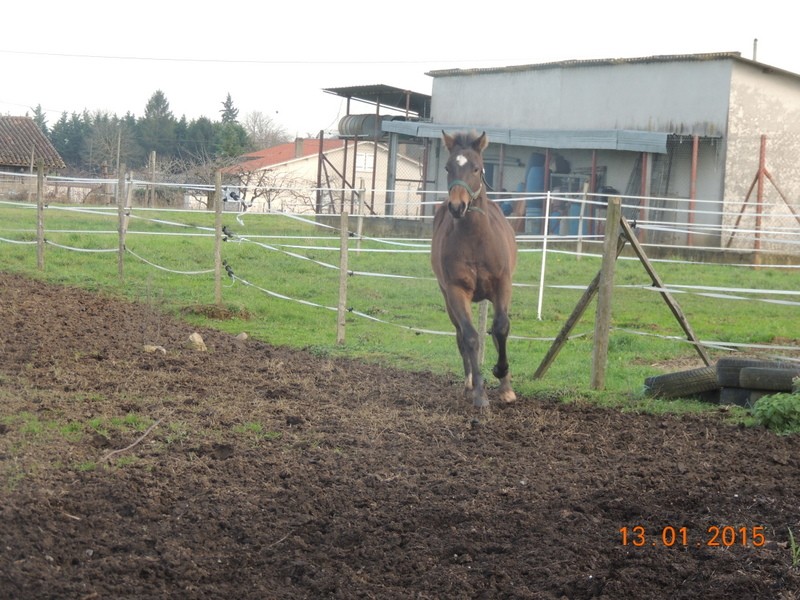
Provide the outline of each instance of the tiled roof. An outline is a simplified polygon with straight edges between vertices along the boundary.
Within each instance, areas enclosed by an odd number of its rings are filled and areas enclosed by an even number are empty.
[[[28,117],[0,116],[0,167],[28,167],[33,157],[34,164],[41,159],[47,169],[60,169],[66,166],[63,160],[50,141],[40,129],[32,118]]]
[[[237,165],[226,170],[231,172],[243,170],[248,171],[254,171],[293,160],[319,154],[320,140],[313,138],[299,140],[271,147],[266,149],[243,155]],[[340,148],[345,144],[342,140],[334,139],[325,139],[322,143],[324,152]]]

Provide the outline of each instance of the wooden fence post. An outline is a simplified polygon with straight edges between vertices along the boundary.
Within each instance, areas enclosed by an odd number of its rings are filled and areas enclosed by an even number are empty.
[[[537,320],[542,321],[542,310],[544,287],[544,279],[546,264],[547,251],[549,228],[550,211],[551,201],[551,192],[548,190],[546,194],[544,209],[544,220],[542,246],[542,255],[540,273],[540,277],[537,307]]]
[[[607,213],[601,273],[598,289],[598,301],[595,322],[592,367],[591,388],[597,390],[603,390],[605,383],[605,373],[607,361],[609,335],[615,266],[617,257],[616,248],[620,229],[621,201],[619,197],[609,198]]]
[[[479,303],[478,334],[479,332],[479,364],[483,364],[485,356],[486,342],[488,330],[488,310],[489,300],[484,300]]]
[[[118,210],[118,276],[121,281],[124,280],[124,265],[125,243],[126,228],[125,215],[125,206],[127,199],[125,175],[125,167],[124,163],[120,165],[118,173],[118,180],[116,188],[116,202]]]
[[[577,233],[576,254],[577,252],[576,260],[580,261],[582,252],[585,210],[588,199],[589,185],[588,181],[583,184],[582,191],[581,202],[579,212]]]
[[[44,169],[43,160],[37,161],[37,267],[39,271],[44,270],[44,179]]]
[[[221,191],[221,171],[217,171],[215,177],[215,239],[214,250],[215,272],[215,304],[219,306],[222,304],[222,286],[221,282],[222,266],[221,252],[222,228],[222,204],[223,206]]]
[[[150,183],[148,193],[148,200],[147,204],[148,208],[153,208],[155,205],[155,195],[156,197],[155,185],[156,151],[150,151],[148,163],[150,174]]]
[[[337,344],[343,345],[345,341],[345,336],[347,293],[348,261],[348,244],[349,240],[348,225],[348,213],[346,210],[341,212],[340,229],[340,268],[339,291],[337,317]]]

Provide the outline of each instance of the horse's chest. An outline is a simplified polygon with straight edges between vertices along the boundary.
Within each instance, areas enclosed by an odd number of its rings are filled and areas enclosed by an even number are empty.
[[[453,282],[457,282],[459,286],[474,293],[476,295],[490,295],[492,291],[495,287],[498,276],[496,272],[479,263],[461,262],[463,263],[453,263],[448,271],[448,279]]]

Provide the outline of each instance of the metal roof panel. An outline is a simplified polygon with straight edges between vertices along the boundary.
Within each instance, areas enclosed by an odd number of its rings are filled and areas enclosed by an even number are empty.
[[[440,138],[443,131],[466,130],[485,131],[492,143],[529,147],[560,149],[599,149],[634,151],[665,154],[667,150],[667,140],[671,133],[628,130],[541,130],[509,129],[423,122],[403,121],[383,121],[382,131],[424,138]]]

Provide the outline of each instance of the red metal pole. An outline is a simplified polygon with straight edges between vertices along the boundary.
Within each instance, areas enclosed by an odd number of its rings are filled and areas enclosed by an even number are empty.
[[[696,195],[697,172],[699,147],[699,135],[693,135],[692,157],[690,183],[690,194],[689,205],[688,222],[687,245],[692,246],[692,226],[694,223],[694,215]]]
[[[504,178],[504,171],[505,149],[505,144],[500,144],[499,153],[499,171],[496,183],[497,191],[503,192]]]
[[[641,175],[640,194],[642,198],[642,205],[639,212],[640,220],[644,221],[646,216],[646,211],[645,207],[647,191],[648,167],[648,154],[644,152],[642,153],[641,170]],[[640,241],[645,242],[645,229],[639,229],[639,235]]]
[[[543,178],[544,186],[544,192],[549,191],[550,187],[550,168],[551,152],[548,148],[545,151],[544,180]]]

